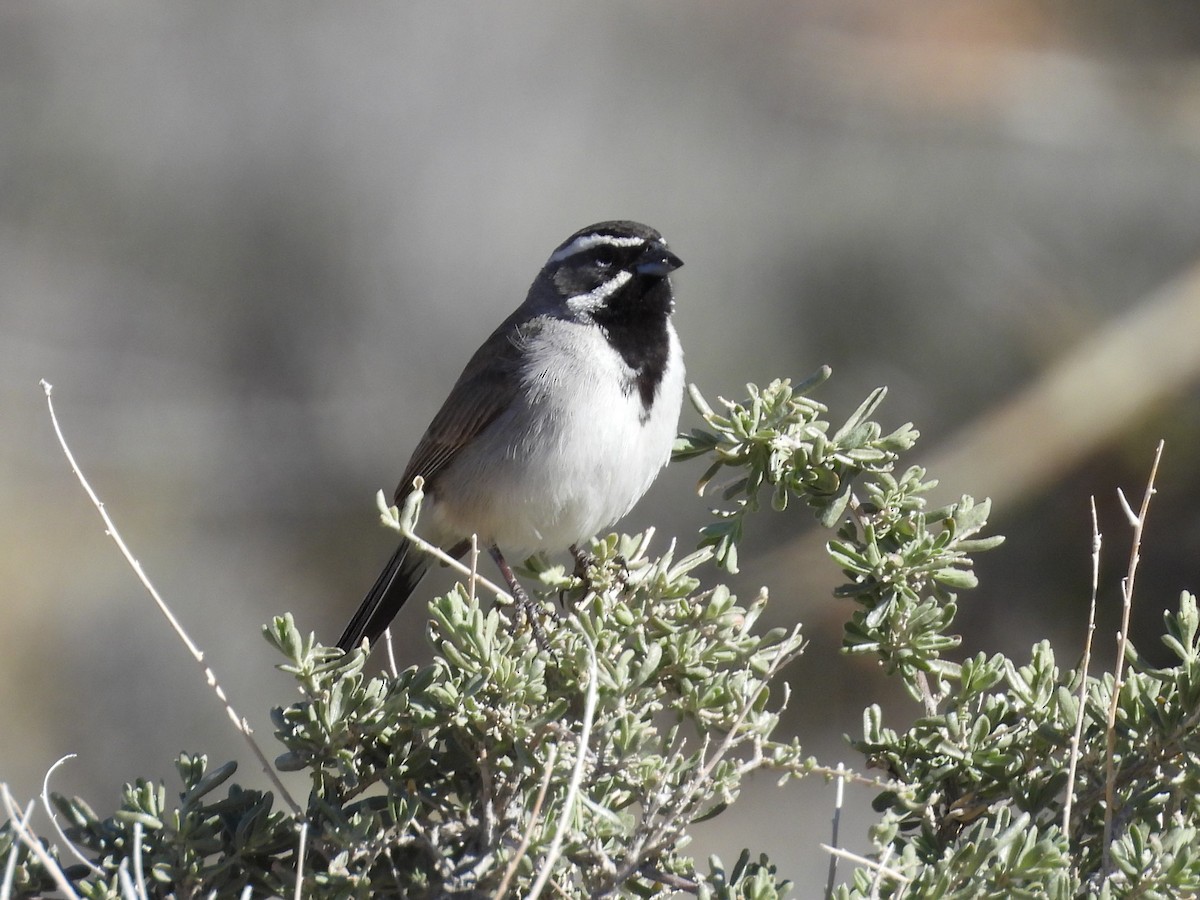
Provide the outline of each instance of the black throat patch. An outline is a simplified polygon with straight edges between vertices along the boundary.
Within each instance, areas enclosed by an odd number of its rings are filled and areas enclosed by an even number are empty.
[[[637,390],[642,404],[641,422],[647,421],[667,364],[670,347],[667,325],[672,306],[671,283],[663,276],[637,276],[615,293],[604,306],[593,313],[593,320],[603,329],[610,344],[633,372],[624,388],[627,395]]]

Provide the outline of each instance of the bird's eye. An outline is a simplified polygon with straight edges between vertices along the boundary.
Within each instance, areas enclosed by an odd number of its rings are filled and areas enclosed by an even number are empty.
[[[605,270],[609,269],[616,264],[616,253],[614,249],[610,247],[601,247],[596,250],[594,258],[595,265],[600,269]]]

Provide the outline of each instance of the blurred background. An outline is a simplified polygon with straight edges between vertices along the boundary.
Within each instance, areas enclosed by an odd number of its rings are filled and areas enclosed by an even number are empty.
[[[257,629],[284,610],[331,643],[390,552],[393,536],[377,525],[374,492],[391,491],[412,447],[473,349],[519,301],[550,250],[575,229],[604,218],[638,218],[660,229],[687,264],[675,279],[690,376],[708,396],[742,397],[745,382],[835,370],[821,398],[840,422],[875,385],[890,386],[883,423],[917,422],[924,436],[911,458],[942,478],[942,498],[991,496],[1004,545],[978,561],[982,587],[962,597],[963,651],[1026,653],[1031,642],[1049,636],[1068,667],[1081,650],[1092,563],[1088,495],[1095,495],[1105,539],[1098,646],[1109,658],[1129,535],[1114,491],[1139,499],[1158,438],[1168,441],[1143,550],[1135,640],[1153,654],[1162,610],[1200,582],[1200,477],[1195,454],[1200,416],[1200,16],[1191,4],[862,2],[658,3],[355,6],[300,4],[85,5],[11,0],[0,9],[0,778],[27,799],[59,756],[78,753],[53,782],[109,813],[124,781],[145,775],[177,784],[171,761],[181,749],[242,761],[242,783],[267,784],[206,685],[112,545],[56,446],[38,379],[48,379],[73,450],[140,560],[272,754],[268,708],[296,698]],[[917,712],[870,664],[838,654],[845,605],[828,595],[839,580],[808,515],[801,509],[753,520],[735,587],[745,598],[769,584],[774,622],[806,622],[810,651],[787,673],[794,690],[786,728],[826,763],[857,762],[842,736],[860,734],[862,707],[879,700],[899,727]],[[778,791],[766,777],[701,833],[699,854],[766,850],[807,895],[822,881],[834,791],[817,780]],[[675,465],[624,525],[692,538],[708,511],[691,489],[702,467]],[[420,607],[407,607],[394,628],[403,660],[424,659]],[[844,844],[863,846],[870,792],[849,791]]]

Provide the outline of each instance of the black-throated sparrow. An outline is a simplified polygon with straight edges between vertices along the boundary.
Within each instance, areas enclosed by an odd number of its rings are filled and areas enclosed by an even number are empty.
[[[499,548],[523,553],[572,547],[618,520],[641,498],[669,458],[681,408],[684,373],[682,351],[670,319],[674,302],[668,274],[683,264],[653,228],[631,221],[610,221],[583,228],[556,248],[534,281],[525,300],[476,351],[411,456],[394,496],[401,506],[418,475],[425,479],[421,532],[456,556],[466,551],[472,533],[490,551],[515,596],[524,601],[524,594]],[[337,645],[347,651],[366,637],[374,644],[412,592],[429,564],[426,556],[402,541],[345,629]]]

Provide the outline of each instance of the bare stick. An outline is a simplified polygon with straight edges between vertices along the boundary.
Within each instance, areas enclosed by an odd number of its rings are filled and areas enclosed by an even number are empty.
[[[127,856],[121,863],[118,869],[118,882],[123,900],[144,900],[139,895],[129,871],[129,860]]]
[[[42,379],[41,384],[45,393],[49,414],[58,440],[71,469],[101,517],[108,535],[113,539],[121,553],[170,625],[196,662],[202,667],[205,679],[216,695],[238,732],[242,734],[281,798],[288,804],[294,814],[299,814],[301,809],[281,782],[269,761],[255,739],[248,721],[235,711],[211,668],[204,663],[204,654],[191,639],[146,575],[141,565],[124,542],[104,505],[88,482],[70,450],[55,414],[52,399],[52,385]]]
[[[94,874],[101,874],[102,870],[82,854],[74,843],[68,838],[58,822],[57,817],[49,800],[49,780],[56,769],[65,762],[76,757],[76,754],[67,754],[54,763],[47,771],[44,777],[41,796],[42,805],[50,821],[60,840],[82,864],[89,868]]]
[[[1078,703],[1077,722],[1071,739],[1066,796],[1063,811],[1063,832],[1069,843],[1070,837],[1070,823],[1072,808],[1075,797],[1075,781],[1080,753],[1080,745],[1083,726],[1086,716],[1087,684],[1097,605],[1102,539],[1099,527],[1094,495],[1090,500],[1093,539],[1092,550],[1092,585],[1087,627],[1081,667]]]
[[[879,900],[880,896],[880,891],[885,873],[885,867],[893,852],[893,847],[889,845],[881,855],[874,879],[873,879],[869,896],[869,900]],[[905,881],[905,887],[902,887],[897,896],[902,898],[906,889],[907,881]],[[892,870],[886,868],[886,871],[890,873]]]
[[[0,883],[0,900],[9,900],[13,881],[15,877],[15,871],[19,847],[19,842],[13,842],[10,848],[3,879]],[[22,827],[28,822],[33,812],[33,804],[31,801],[27,806],[21,821]]]
[[[845,778],[842,771],[844,766],[839,762],[836,770],[837,774],[836,782],[835,805],[832,822],[831,845],[835,847],[839,845],[840,816],[843,807]],[[830,854],[826,893],[826,898],[832,897],[836,879],[838,855]]]
[[[805,772],[823,776],[828,780],[841,779],[847,782],[861,785],[881,791],[902,791],[904,787],[903,783],[899,781],[865,776],[839,763],[837,767],[815,765],[803,767]],[[788,777],[792,774],[786,770],[783,779]]]
[[[293,900],[302,900],[303,873],[306,850],[306,846],[309,821],[303,820],[300,826],[299,842]]]
[[[479,758],[478,769],[480,776],[480,792],[482,796],[481,830],[484,844],[489,847],[494,844],[496,837],[496,817],[495,813],[496,803],[496,792],[487,746],[482,746],[477,750]]]
[[[528,895],[528,900],[536,900],[545,886],[561,851],[561,847],[577,800],[582,780],[598,694],[598,670],[594,645],[582,628],[580,634],[588,650],[588,685],[575,762],[567,793],[564,799],[559,821],[551,844],[541,865],[541,869]]]
[[[417,535],[414,530],[423,497],[424,480],[420,475],[413,479],[413,489],[405,499],[403,507],[399,509],[388,505],[382,491],[377,494],[377,502],[385,524],[396,529],[419,549],[459,573],[467,577],[472,585],[478,584],[510,604],[515,602],[511,594],[454,557],[448,554],[441,548]]]
[[[715,751],[703,766],[677,794],[677,798],[662,812],[659,822],[650,833],[637,838],[626,851],[629,861],[609,879],[610,885],[620,884],[638,869],[641,855],[646,848],[656,846],[672,828],[678,828],[677,818],[682,815],[696,793],[722,759],[742,740],[741,728],[757,701],[758,696],[764,691],[782,666],[796,657],[801,648],[785,653],[781,647],[775,654],[765,673],[759,676],[759,683],[752,695],[747,698]],[[707,757],[711,733],[705,733],[700,759]],[[643,813],[643,820],[648,824],[655,815],[659,815],[659,808],[655,807]],[[797,625],[783,644],[788,645],[799,636],[801,626]],[[599,896],[606,896],[613,892],[610,888]]]
[[[384,629],[384,636],[387,655],[389,668],[393,678],[398,677],[398,670],[394,648],[393,636],[389,627]]]
[[[469,556],[470,561],[469,566],[470,573],[468,582],[469,598],[472,603],[476,600],[476,593],[475,593],[478,576],[478,568],[479,550],[478,535],[473,533],[471,537]]]
[[[551,744],[545,769],[539,790],[530,813],[530,818],[516,852],[507,868],[500,884],[493,895],[493,900],[500,900],[507,895],[508,887],[521,861],[526,853],[532,837],[532,833],[540,818],[541,811],[553,773],[558,751],[558,744]]]
[[[1103,853],[1104,871],[1109,872],[1112,864],[1110,848],[1113,837],[1113,808],[1115,800],[1116,773],[1114,764],[1116,737],[1115,731],[1118,703],[1123,686],[1123,672],[1128,643],[1128,632],[1136,573],[1140,560],[1140,548],[1150,501],[1155,492],[1154,485],[1165,442],[1159,441],[1139,512],[1132,518],[1133,530],[1132,545],[1127,573],[1122,583],[1122,620],[1117,642],[1117,658],[1114,671],[1113,691],[1109,706],[1106,728],[1105,792]],[[1132,511],[1121,493],[1121,499],[1127,514],[1132,516]]]
[[[903,884],[907,884],[909,879],[900,872],[885,866],[882,862],[878,862],[850,851],[824,844],[819,844],[820,848],[834,856],[842,858],[874,871],[883,876],[891,878]]]
[[[18,847],[15,842],[10,848],[9,854],[5,866],[4,876],[0,881],[0,900],[10,900],[12,883],[14,879],[16,863],[18,855]],[[27,815],[32,813],[32,805],[28,809]]]
[[[135,821],[133,827],[133,838],[134,846],[133,869],[138,900],[148,900],[144,875],[142,857],[143,822]]]
[[[49,855],[38,838],[29,828],[27,823],[33,807],[32,801],[23,816],[6,784],[0,782],[0,799],[3,803],[13,828],[19,838],[38,859],[44,869],[57,884],[60,891],[70,900],[80,900],[79,895],[56,861]],[[11,852],[15,855],[18,850],[14,844]]]
[[[934,695],[925,672],[918,670],[916,674],[916,680],[927,715],[932,716],[937,715],[940,698]]]

